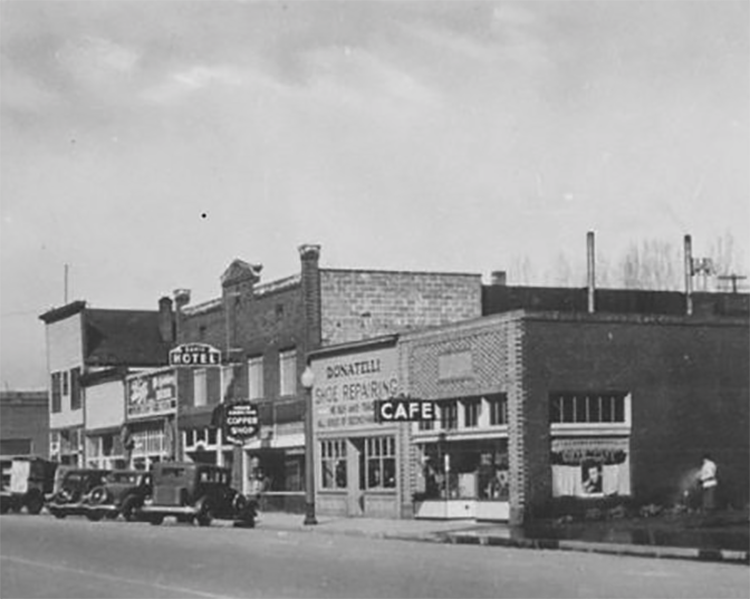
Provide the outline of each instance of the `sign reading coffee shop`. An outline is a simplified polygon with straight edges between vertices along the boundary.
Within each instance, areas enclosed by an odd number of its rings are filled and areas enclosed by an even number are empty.
[[[176,405],[176,381],[175,372],[169,371],[141,374],[128,379],[126,383],[127,403],[126,407],[128,419],[152,416],[174,412]]]
[[[315,376],[313,399],[315,425],[318,430],[323,431],[364,428],[377,425],[375,410],[376,402],[396,397],[399,392],[396,348],[387,348],[354,354],[314,360],[311,365]]]
[[[242,442],[257,435],[259,427],[258,407],[249,402],[243,401],[230,404],[225,407],[223,418],[223,431],[225,438],[231,441]]]

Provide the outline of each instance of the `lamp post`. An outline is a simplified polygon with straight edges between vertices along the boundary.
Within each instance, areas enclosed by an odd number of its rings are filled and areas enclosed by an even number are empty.
[[[304,525],[313,525],[317,524],[315,513],[315,486],[314,463],[313,415],[313,404],[312,391],[315,379],[314,373],[308,363],[300,378],[302,386],[305,390],[305,419],[304,424],[305,446],[305,479],[306,509]]]

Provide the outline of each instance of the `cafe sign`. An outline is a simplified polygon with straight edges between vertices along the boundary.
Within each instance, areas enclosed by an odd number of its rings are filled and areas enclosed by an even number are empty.
[[[217,366],[221,366],[221,351],[208,344],[200,343],[181,344],[169,352],[169,362],[171,366],[182,367],[196,367]]]

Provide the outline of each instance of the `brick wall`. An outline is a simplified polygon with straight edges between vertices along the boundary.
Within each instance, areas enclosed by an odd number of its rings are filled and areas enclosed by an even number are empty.
[[[737,506],[748,501],[748,475],[750,468],[748,457],[750,392],[748,388],[750,361],[747,319],[691,319],[672,317],[621,317],[598,315],[588,317],[550,313],[527,316],[524,349],[527,401],[530,407],[527,413],[526,452],[529,457],[529,504],[540,508],[549,497],[549,431],[548,397],[550,392],[583,390],[628,392],[632,393],[631,487],[637,501],[654,501],[670,503],[676,500],[686,475],[699,466],[702,452],[712,452],[719,467],[725,492]]]
[[[322,345],[330,345],[370,338],[401,331],[445,324],[481,316],[481,275],[380,271],[320,269],[320,287],[322,311]]]
[[[31,440],[31,453],[45,458],[49,457],[49,416],[47,391],[29,392],[17,391],[19,392],[3,392],[0,396],[0,440],[4,441],[19,440]],[[15,443],[7,443],[12,447]]]

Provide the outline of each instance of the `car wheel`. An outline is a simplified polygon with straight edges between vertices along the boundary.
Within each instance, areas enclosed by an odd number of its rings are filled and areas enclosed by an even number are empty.
[[[109,494],[107,490],[103,487],[97,487],[93,489],[89,495],[89,502],[92,504],[97,505],[105,503],[109,498]]]
[[[137,520],[137,513],[140,507],[141,503],[139,499],[135,496],[131,496],[126,498],[122,505],[121,511],[124,521],[131,522]]]
[[[149,521],[151,525],[157,526],[162,524],[164,520],[164,516],[162,515],[153,515],[155,516],[151,516]]]
[[[202,500],[199,509],[199,511],[196,517],[199,526],[203,527],[210,526],[213,519],[213,514],[211,508],[207,500]]]
[[[29,514],[36,515],[40,513],[42,509],[44,504],[44,500],[40,493],[32,493],[27,500],[26,506]]]

